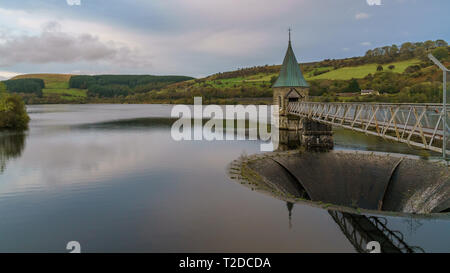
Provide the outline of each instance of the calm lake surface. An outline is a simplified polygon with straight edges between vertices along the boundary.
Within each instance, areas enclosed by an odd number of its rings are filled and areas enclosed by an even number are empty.
[[[227,165],[242,154],[260,153],[260,141],[173,141],[170,134],[170,105],[43,105],[28,107],[31,120],[29,131],[24,135],[0,135],[0,252],[68,252],[65,245],[70,241],[79,241],[83,252],[345,252],[356,252],[354,247],[327,210],[304,205],[294,204],[290,221],[287,203],[251,190],[228,178]],[[425,219],[394,217],[385,217],[389,229],[400,232],[408,245],[417,246],[428,252],[450,252],[450,219]],[[423,155],[423,151],[412,150],[405,145],[390,143],[380,139],[342,130],[335,130],[336,149],[354,149],[412,153]]]

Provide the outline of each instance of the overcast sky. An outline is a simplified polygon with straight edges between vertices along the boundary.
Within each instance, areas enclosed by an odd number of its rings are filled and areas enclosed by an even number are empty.
[[[442,39],[450,41],[449,0],[45,0],[0,0],[0,78],[25,73],[75,73],[98,74],[102,73],[169,74],[187,75],[197,77],[244,67],[281,63],[287,46],[287,29],[291,26],[293,46],[298,60],[304,62],[363,55],[370,48],[408,41],[420,41]]]

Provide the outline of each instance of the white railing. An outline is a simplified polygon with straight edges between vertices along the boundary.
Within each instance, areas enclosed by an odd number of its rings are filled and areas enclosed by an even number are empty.
[[[308,118],[316,121],[357,131],[401,142],[410,145],[442,153],[443,135],[443,122],[444,112],[441,104],[402,104],[344,103],[299,102],[290,102],[287,109],[289,114]],[[447,124],[447,136],[449,135],[448,126]],[[447,116],[449,109],[447,106]]]

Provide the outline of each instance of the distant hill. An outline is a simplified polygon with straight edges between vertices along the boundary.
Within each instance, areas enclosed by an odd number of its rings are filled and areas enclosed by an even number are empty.
[[[12,80],[16,79],[35,78],[44,80],[44,81],[46,84],[58,82],[68,82],[70,78],[73,75],[69,74],[22,74],[24,75],[19,75],[12,78],[11,77]]]
[[[93,76],[83,75],[59,74],[23,74],[4,82],[12,86],[18,86],[19,81],[32,80],[40,79],[44,81],[45,85],[41,92],[37,97],[31,95],[23,94],[27,103],[75,103],[98,102],[103,98],[112,98],[118,96],[125,97],[132,94],[139,93],[149,90],[158,90],[171,84],[193,79],[195,78],[184,76],[165,76],[143,75],[97,75]],[[7,91],[18,92],[17,90],[9,90]],[[22,92],[26,94],[31,92]]]
[[[87,90],[77,89],[73,89],[69,88],[69,81],[72,75],[70,74],[23,74],[12,78],[11,80],[24,79],[40,79],[44,80],[45,86],[42,90],[43,98],[40,99],[45,102],[54,103],[60,102],[64,103],[77,102],[82,102],[86,97]],[[37,98],[25,98],[28,103],[39,99]]]
[[[229,104],[238,103],[270,103],[272,95],[272,85],[278,77],[280,65],[264,65],[217,73],[200,79],[182,76],[118,75],[101,75],[91,76],[60,74],[32,74],[16,76],[12,79],[38,78],[44,80],[46,86],[42,90],[42,98],[30,95],[25,97],[26,103],[95,103],[99,102],[120,103],[192,103],[194,96],[202,96],[205,103]],[[440,100],[439,90],[443,74],[426,58],[429,52],[438,57],[445,65],[450,66],[450,48],[444,40],[430,41],[387,46],[368,50],[364,56],[341,59],[328,59],[320,61],[300,64],[303,74],[311,86],[310,94],[314,100],[337,101],[362,101],[407,102],[436,102]],[[372,89],[380,92],[382,96],[357,96],[361,89]]]

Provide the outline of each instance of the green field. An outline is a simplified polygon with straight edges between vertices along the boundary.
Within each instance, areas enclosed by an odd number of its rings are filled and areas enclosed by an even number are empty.
[[[226,79],[212,80],[207,80],[206,83],[214,87],[219,88],[234,88],[240,86],[246,86],[248,87],[253,86],[258,87],[262,85],[263,84],[270,84],[271,75],[259,74],[258,75],[254,75],[247,77],[239,77]],[[196,83],[192,85],[195,87],[201,85],[201,83]]]
[[[305,75],[307,80],[325,79],[334,80],[348,80],[354,78],[358,79],[363,78],[369,74],[373,74],[377,72],[378,64],[367,64],[362,66],[350,67],[345,67],[322,74],[315,76]],[[406,61],[396,62],[383,65],[383,71],[390,71],[398,73],[403,73],[408,66],[414,65],[419,63],[420,61],[416,59],[412,59]],[[389,65],[393,65],[396,67],[392,70],[389,70]]]
[[[43,89],[43,92],[44,96],[52,94],[58,94],[66,98],[67,97],[86,97],[86,90],[82,89],[79,89],[69,88],[69,83],[67,82],[61,82],[57,81],[59,82],[50,82],[46,83],[46,88]]]
[[[58,94],[63,96],[76,97],[86,97],[86,92],[88,91],[81,89],[75,89],[69,88],[65,89],[45,88],[44,87],[43,92],[44,96],[52,94]]]
[[[361,79],[365,77],[369,74],[373,74],[377,72],[378,64],[373,63],[354,67],[345,67],[333,70],[333,67],[327,66],[315,68],[311,71],[304,73],[305,79],[308,80],[318,80],[322,79],[335,80],[349,80],[353,78],[357,79]],[[269,84],[272,78],[278,76],[278,73],[260,73],[244,77],[239,77],[223,79],[206,78],[206,82],[212,86],[218,88],[227,88],[239,86],[261,86],[261,84]],[[420,62],[417,58],[405,61],[395,62],[383,65],[383,71],[391,71],[397,73],[403,73],[407,67],[417,64]],[[323,71],[330,71],[319,75],[314,76],[314,72],[321,72]],[[394,64],[395,68],[391,70],[387,67]],[[193,86],[199,86],[196,82]]]
[[[13,79],[34,78],[38,78],[44,80],[45,84],[45,88],[42,90],[44,97],[48,97],[53,95],[57,95],[66,100],[70,101],[78,98],[82,98],[86,97],[87,90],[69,88],[69,80],[72,75],[68,74],[27,74],[23,75],[20,75],[13,78]]]

